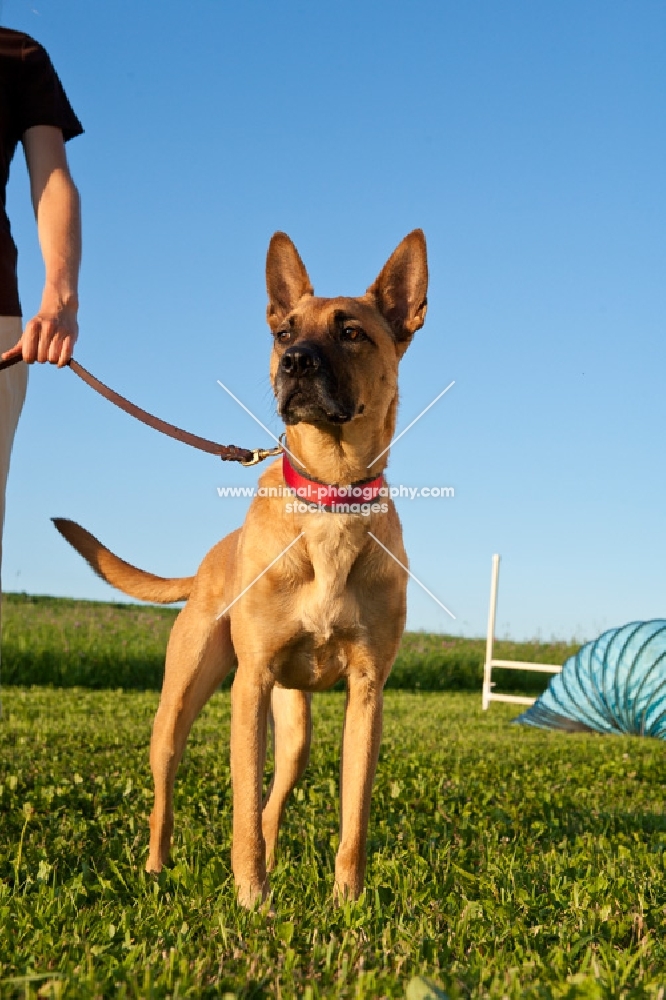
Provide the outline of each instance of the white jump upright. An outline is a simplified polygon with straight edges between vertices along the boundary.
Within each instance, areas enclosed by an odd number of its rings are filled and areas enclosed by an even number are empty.
[[[532,705],[536,699],[531,697],[497,693],[493,692],[492,668],[529,670],[535,672],[555,674],[562,672],[562,665],[540,664],[521,661],[498,660],[493,658],[493,652],[495,629],[499,574],[500,555],[494,554],[492,560],[490,599],[486,645],[486,655],[484,667],[482,694],[482,709],[487,710],[491,701],[495,701],[526,705]]]

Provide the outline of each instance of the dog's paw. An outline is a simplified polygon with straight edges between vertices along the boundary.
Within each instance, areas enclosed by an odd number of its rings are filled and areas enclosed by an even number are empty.
[[[333,892],[334,900],[337,905],[343,905],[347,902],[357,901],[364,892],[364,885],[363,880],[359,878],[357,873],[343,875],[336,874]]]
[[[261,885],[255,883],[251,883],[237,886],[237,900],[239,905],[247,910],[262,909],[265,904],[270,903],[268,880]]]
[[[157,876],[161,874],[164,868],[169,868],[173,866],[173,864],[169,856],[165,861],[156,859],[149,856],[145,865],[145,873],[152,876]]]

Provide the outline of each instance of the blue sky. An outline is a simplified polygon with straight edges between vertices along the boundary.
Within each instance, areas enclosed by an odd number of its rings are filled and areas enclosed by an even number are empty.
[[[90,3],[84,0],[4,0],[3,24],[30,32],[47,47],[87,132],[67,147],[85,210],[79,360],[106,382],[158,415],[208,437],[256,448],[271,441],[216,384],[219,378],[276,433],[280,431],[266,374],[270,342],[265,320],[264,259],[270,234],[281,228],[294,238],[319,294],[361,294],[400,239],[417,225],[427,233],[431,275],[428,320],[402,362],[400,427],[406,426],[453,378],[457,384],[393,449],[388,475],[393,484],[454,486],[456,498],[399,502],[412,571],[456,616],[455,623],[413,583],[409,589],[409,627],[474,635],[485,630],[491,555],[502,553],[498,635],[586,638],[632,619],[666,616],[663,459],[666,284],[666,5],[652,0],[501,0],[395,2],[291,0]],[[49,517],[74,517],[128,560],[161,575],[187,575],[216,540],[241,522],[248,501],[218,498],[217,486],[254,484],[258,472],[216,462],[143,428],[94,395],[69,372],[34,368],[11,468],[3,559],[4,589],[114,600],[115,596],[56,535]],[[37,309],[42,271],[20,154],[15,161],[9,194],[25,314]]]

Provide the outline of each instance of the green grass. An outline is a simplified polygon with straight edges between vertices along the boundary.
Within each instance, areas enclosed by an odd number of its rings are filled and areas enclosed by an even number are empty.
[[[334,693],[315,697],[315,740],[311,763],[288,809],[279,866],[273,879],[275,919],[237,909],[230,873],[229,693],[216,694],[194,728],[177,782],[174,867],[155,880],[143,875],[151,792],[147,749],[155,692],[30,689],[4,688],[4,715],[0,725],[0,996],[123,997],[351,997],[403,997],[411,975],[426,974],[446,986],[451,997],[663,998],[666,981],[666,842],[664,746],[656,741],[548,733],[508,726],[514,711],[500,704],[481,714],[479,694],[387,692],[385,734],[373,800],[367,892],[358,903],[334,907],[331,898],[337,830],[338,751],[344,696]]]
[[[403,637],[400,650],[388,681],[388,688],[407,690],[442,691],[481,691],[485,653],[485,639],[472,639],[443,635],[406,632]],[[520,642],[502,639],[495,641],[494,654],[495,659],[519,660],[538,663],[561,664],[579,649],[580,642],[543,642],[536,640]],[[537,694],[544,690],[551,676],[530,672],[497,670],[493,674],[493,679],[501,691]]]
[[[29,596],[24,594],[2,594],[2,650],[1,675],[3,684],[50,684],[61,687],[160,689],[167,639],[178,611],[170,608]]]
[[[160,689],[166,644],[177,610],[135,605],[113,604],[11,594],[2,597],[2,683],[7,684],[52,684],[60,687],[83,686],[91,688]],[[388,687],[409,690],[480,690],[485,650],[485,640],[421,633],[406,633],[389,681]],[[500,639],[495,645],[495,657],[560,664],[579,647],[574,643],[512,642]],[[505,691],[540,693],[548,682],[548,675],[511,671],[497,672],[496,679]]]

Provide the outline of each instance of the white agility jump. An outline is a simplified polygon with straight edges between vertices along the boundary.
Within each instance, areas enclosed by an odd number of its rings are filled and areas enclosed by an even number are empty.
[[[482,694],[482,709],[487,710],[491,701],[505,702],[523,705],[532,705],[536,699],[532,697],[495,693],[493,689],[495,684],[491,677],[493,668],[529,670],[536,672],[555,674],[562,672],[562,665],[541,664],[519,661],[499,660],[493,658],[493,652],[498,588],[500,555],[494,554],[492,560],[490,599]]]

